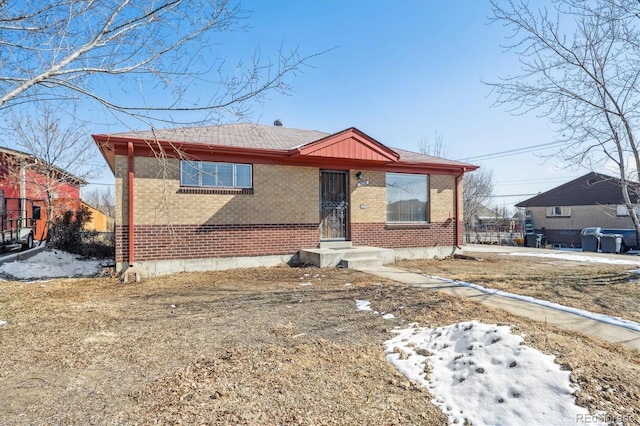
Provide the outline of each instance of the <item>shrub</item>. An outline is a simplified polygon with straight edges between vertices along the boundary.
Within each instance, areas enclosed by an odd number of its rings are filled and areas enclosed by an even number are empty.
[[[91,218],[91,212],[84,206],[75,211],[68,210],[54,220],[51,230],[51,240],[53,247],[70,253],[77,254],[89,257],[102,258],[111,258],[115,257],[115,242],[113,236],[106,238],[97,238],[99,233],[95,232],[88,232],[84,230],[84,226]]]

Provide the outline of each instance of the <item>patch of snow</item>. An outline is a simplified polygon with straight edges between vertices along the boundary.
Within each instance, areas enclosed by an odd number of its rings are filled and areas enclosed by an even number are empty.
[[[388,313],[381,316],[383,317],[381,318],[386,319],[392,319],[396,318],[394,314]]]
[[[314,285],[310,282],[303,282],[305,283],[301,283],[300,286],[309,286]]]
[[[433,329],[414,327],[394,330],[397,336],[385,342],[386,358],[408,379],[427,388],[433,397],[432,401],[448,418],[450,424],[463,424],[467,421],[474,425],[485,425],[574,424],[590,415],[586,409],[576,406],[568,371],[562,371],[554,361],[554,357],[522,344],[522,337],[511,334],[509,326],[500,326],[473,321],[459,323]]]
[[[7,324],[6,321],[4,321],[0,320],[0,326],[3,326]]]
[[[79,260],[76,255],[58,250],[45,250],[28,259],[4,263],[0,267],[0,273],[8,274],[18,279],[56,278],[65,277],[88,276],[94,276],[100,271],[101,265],[101,261],[95,260]]]
[[[356,306],[357,310],[364,311],[372,311],[371,306],[370,308],[371,303],[369,301],[363,300],[356,300]]]
[[[473,288],[486,293],[514,299],[536,304],[587,318],[601,322],[622,327],[634,331],[640,332],[640,323],[611,316],[592,312],[555,303],[540,299],[511,293],[500,290],[484,287],[476,284],[455,280],[429,275],[425,276],[467,287]]]
[[[580,255],[575,255],[564,253],[541,253],[519,252],[514,252],[510,253],[502,253],[502,255],[527,256],[549,258],[579,262],[598,263],[616,264],[627,265],[633,265],[637,266],[640,265],[640,261],[636,261],[624,259],[613,258],[592,256]]]

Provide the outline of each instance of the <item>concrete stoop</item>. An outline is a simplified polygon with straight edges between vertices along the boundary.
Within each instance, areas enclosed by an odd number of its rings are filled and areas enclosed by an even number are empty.
[[[321,243],[319,248],[314,248],[302,249],[300,252],[300,259],[301,263],[320,267],[330,267],[341,266],[347,268],[359,268],[380,266],[395,261],[395,251],[391,249],[363,246],[352,246],[350,242],[326,242]]]

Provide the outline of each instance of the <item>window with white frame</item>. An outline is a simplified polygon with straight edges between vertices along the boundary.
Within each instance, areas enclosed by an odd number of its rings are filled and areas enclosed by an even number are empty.
[[[628,210],[626,205],[618,205],[617,204],[616,209],[617,216],[629,216],[629,210]],[[634,204],[633,209],[635,211],[636,215],[640,215],[640,205],[635,205]]]
[[[394,173],[386,173],[387,222],[394,223],[409,223],[413,222],[422,223],[428,222],[428,190],[429,182],[428,175],[416,174]]]
[[[554,206],[552,207],[547,207],[546,217],[570,217],[571,215],[571,208],[568,206]]]
[[[216,162],[186,161],[181,161],[181,167],[180,180],[181,186],[220,188],[252,188],[252,165],[248,164],[243,164]]]

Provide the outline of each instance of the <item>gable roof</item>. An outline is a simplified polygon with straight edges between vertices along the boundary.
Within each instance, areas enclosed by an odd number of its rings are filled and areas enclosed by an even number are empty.
[[[295,129],[282,126],[271,126],[248,123],[237,123],[233,124],[163,129],[155,129],[143,131],[116,133],[109,135],[113,138],[120,138],[136,140],[163,141],[170,141],[174,143],[182,143],[247,148],[257,148],[275,150],[290,150],[320,139],[330,135],[328,133],[312,130]]]
[[[294,155],[323,157],[386,162],[390,162],[397,161],[400,157],[397,153],[355,128],[350,128],[345,130],[299,147]]]
[[[478,167],[473,165],[388,147],[353,127],[331,134],[314,130],[294,129],[281,126],[270,126],[247,123],[155,130],[96,135],[92,135],[113,171],[115,170],[115,154],[126,155],[126,146],[128,142],[135,142],[143,149],[154,143],[164,143],[173,149],[180,149],[203,157],[210,155],[246,156],[251,155],[264,161],[297,162],[297,164],[340,161],[344,164],[366,164],[370,166],[395,164],[404,166],[408,170],[413,167],[423,169],[427,163],[432,169],[473,171]]]
[[[17,150],[1,146],[0,147],[0,156],[3,155],[19,159],[23,159],[32,161],[31,168],[33,170],[38,171],[38,166],[47,165],[48,163],[42,159],[31,154]],[[82,186],[88,184],[85,180],[70,173],[65,170],[60,168],[55,165],[51,165],[51,167],[67,184],[78,186]],[[7,164],[0,164],[0,169],[5,172],[8,171]]]
[[[593,205],[620,204],[624,203],[622,196],[621,185],[620,179],[594,172],[592,172],[517,204],[516,207],[538,207],[571,206]],[[631,187],[630,195],[632,203],[637,203],[640,192],[640,184],[633,182],[628,182]]]

